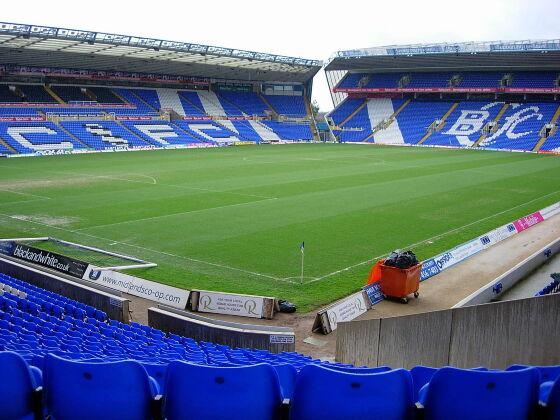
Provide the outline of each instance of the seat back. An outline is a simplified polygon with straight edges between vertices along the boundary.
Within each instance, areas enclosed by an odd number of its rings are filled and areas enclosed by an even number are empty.
[[[547,418],[551,420],[556,420],[560,419],[560,377],[553,384],[547,399]]]
[[[3,419],[20,419],[33,414],[33,394],[36,387],[32,375],[28,366],[24,359],[16,353],[10,352],[0,352],[0,417]]]
[[[317,365],[307,365],[299,372],[293,397],[291,402],[290,415],[291,420],[318,418],[327,420],[357,418],[409,419],[414,415],[414,405],[412,395],[412,381],[410,373],[402,368],[385,372],[360,374],[337,371]]]
[[[538,404],[538,385],[539,378],[537,370],[532,368],[510,372],[504,371],[480,371],[445,367],[438,370],[431,379],[424,399],[425,419],[470,419],[474,418],[485,419],[506,418],[512,420],[529,418]]]
[[[146,370],[149,376],[153,378],[156,382],[159,388],[159,394],[165,394],[165,382],[168,365],[167,364],[145,363],[141,363]]]
[[[293,395],[294,390],[297,377],[297,371],[295,367],[291,365],[286,363],[287,364],[277,364],[273,366],[276,371],[278,375],[283,399],[291,399]]]
[[[538,370],[540,377],[540,382],[542,383],[550,381],[556,381],[560,376],[560,365],[555,366],[532,366]],[[518,370],[529,368],[531,366],[523,365],[512,365],[505,370],[509,371]]]
[[[235,417],[242,418],[246,420],[258,420],[277,419],[280,410],[282,399],[278,376],[273,367],[267,364],[259,364],[247,366],[231,367],[205,366],[176,361],[169,363],[165,385],[166,393],[164,404],[164,414],[167,419],[201,419],[210,420],[227,418],[233,412]]]
[[[412,377],[413,383],[414,401],[418,401],[419,397],[419,391],[425,384],[429,383],[431,379],[435,373],[439,368],[423,366],[419,365],[414,367],[410,370]]]
[[[72,361],[61,358],[54,355],[46,355],[44,364],[45,401],[48,413],[58,420],[79,418],[83,420],[106,418],[133,419],[146,419],[151,418],[152,396],[148,374],[140,364],[134,361],[125,361],[101,363]]]
[[[325,366],[330,369],[344,372],[361,374],[368,373],[377,373],[386,372],[392,370],[389,366],[383,366],[368,368],[367,367],[363,368],[352,367],[336,366]]]

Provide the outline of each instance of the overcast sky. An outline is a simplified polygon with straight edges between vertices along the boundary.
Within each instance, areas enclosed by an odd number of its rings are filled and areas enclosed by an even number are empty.
[[[316,1],[294,0],[266,1],[261,0],[189,1],[152,1],[96,0],[92,2],[72,0],[33,1],[3,1],[1,19],[6,22],[46,25],[174,40],[259,51],[326,61],[333,52],[339,50],[404,43],[536,39],[560,38],[560,0],[466,0],[462,1],[422,0]],[[331,110],[332,106],[324,74],[321,70],[315,78],[313,96],[324,111]]]

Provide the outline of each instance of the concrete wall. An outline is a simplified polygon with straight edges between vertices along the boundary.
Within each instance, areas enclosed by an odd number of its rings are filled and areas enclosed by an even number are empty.
[[[378,365],[383,365],[409,368],[419,364],[430,366],[442,366],[447,364],[447,351],[449,344],[452,320],[452,315],[450,311],[437,311],[418,316],[414,315],[390,318],[380,320],[380,331],[378,357]]]
[[[43,271],[3,257],[0,260],[0,272],[24,281],[52,292],[94,307],[102,311],[106,312],[109,318],[128,323],[130,319],[129,308],[129,300],[121,297],[120,294],[115,294],[100,290],[65,279],[60,276]]]
[[[198,341],[206,341],[236,347],[268,350],[275,353],[295,350],[295,335],[292,329],[288,328],[245,324],[216,320],[210,318],[160,305],[156,308],[148,308],[148,325],[163,331],[192,338]]]
[[[555,255],[560,252],[560,238],[554,241],[535,253],[519,263],[511,269],[459,302],[453,307],[460,307],[485,303],[489,302],[496,299],[500,300],[500,296],[510,289],[532,272],[544,264]]]
[[[385,365],[408,368],[416,365],[472,367],[479,366],[500,369],[516,363],[539,365],[560,364],[560,293],[545,296],[459,308],[400,317],[340,323],[337,338],[337,361],[359,365],[378,366]]]

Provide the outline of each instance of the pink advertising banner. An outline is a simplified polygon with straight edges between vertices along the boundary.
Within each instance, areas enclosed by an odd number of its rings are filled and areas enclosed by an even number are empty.
[[[521,218],[513,222],[514,225],[518,233],[519,232],[524,231],[532,226],[544,221],[544,219],[540,212],[536,212],[532,214]]]

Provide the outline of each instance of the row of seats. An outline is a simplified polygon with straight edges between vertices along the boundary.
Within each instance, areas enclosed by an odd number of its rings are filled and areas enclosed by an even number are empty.
[[[189,116],[205,116],[205,115],[234,117],[249,116],[266,116],[274,112],[283,116],[302,118],[307,117],[303,96],[275,95],[262,96],[254,92],[220,91],[216,93],[205,90],[146,89],[113,88],[97,86],[88,86],[54,85],[50,86],[50,94],[43,85],[18,85],[16,90],[11,90],[9,85],[0,85],[0,103],[13,106],[0,107],[0,116],[20,116],[46,114],[67,115],[105,113],[120,115],[157,115],[163,108],[171,108],[180,115]],[[32,108],[17,106],[21,102],[34,103],[50,103],[57,106]],[[201,101],[202,96],[209,99],[215,106],[204,106],[212,104],[207,101]],[[58,98],[72,107],[58,103]],[[94,106],[102,103],[102,109]]]
[[[481,368],[466,370],[445,367],[440,369],[421,366],[408,370],[385,367],[359,368],[339,363],[330,363],[292,352],[273,354],[263,350],[232,348],[163,332],[145,325],[108,320],[104,312],[0,273],[0,353],[0,406],[1,418],[21,418],[33,412],[56,418],[147,418],[160,416],[163,395],[163,415],[167,418],[223,418],[224,412],[234,412],[246,419],[276,418],[283,412],[295,419],[320,418],[410,418],[416,414],[415,403],[420,403],[426,418],[527,418],[538,406],[538,400],[554,417],[558,404],[560,366],[542,367],[512,366],[506,371],[491,371]],[[37,390],[43,386],[43,395]]]
[[[534,89],[538,88],[545,89],[558,88],[558,81],[560,77],[560,73],[555,72],[524,71],[511,73],[507,72],[428,72],[406,73],[378,73],[374,74],[360,73],[348,73],[340,82],[337,87],[342,88],[396,88],[400,87],[411,88],[445,88],[449,87],[468,88],[496,88],[501,87],[502,80],[506,74],[510,75],[509,80],[509,85],[504,87]]]
[[[560,273],[554,273],[550,275],[553,279],[553,280],[543,288],[534,295],[536,296],[540,296],[547,295],[553,293],[559,293],[560,291]]]
[[[90,419],[107,418],[130,419],[221,419],[229,415],[248,420],[285,419],[351,419],[372,418],[395,419],[502,419],[560,418],[560,366],[545,368],[514,366],[506,371],[491,371],[480,369],[435,368],[416,367],[411,370],[383,368],[356,368],[338,369],[315,365],[305,366],[295,377],[292,370],[293,389],[288,397],[282,385],[279,371],[269,364],[261,363],[248,366],[208,366],[178,361],[171,362],[158,381],[152,375],[159,373],[133,360],[115,362],[71,361],[49,353],[41,369],[29,365],[14,352],[0,352],[0,372],[4,378],[0,385],[0,410],[3,418],[12,419],[25,417],[67,419],[79,418]]]
[[[308,123],[296,123],[265,121],[259,124],[244,120],[235,121],[197,120],[175,120],[171,121],[155,120],[133,120],[121,121],[90,119],[63,121],[57,124],[50,122],[0,122],[0,154],[11,154],[10,146],[19,155],[51,150],[75,150],[88,148],[98,150],[119,148],[160,147],[206,143],[211,144],[229,143],[239,141],[249,141],[257,143],[267,139],[263,135],[276,134],[280,140],[305,141],[312,141],[312,132]],[[256,131],[255,126],[261,129],[261,133]]]
[[[297,370],[310,363],[325,363],[297,353],[272,354],[266,351],[246,349],[232,349],[226,346],[203,342],[199,343],[189,338],[164,333],[151,327],[135,323],[127,324],[108,319],[105,313],[94,308],[42,289],[12,277],[0,273],[0,282],[4,285],[0,299],[0,350],[13,351],[18,353],[34,366],[42,368],[45,356],[52,353],[71,359],[80,360],[94,359],[98,361],[109,361],[133,359],[143,363],[160,365],[160,370],[165,368],[170,361],[181,360],[195,363],[222,366],[248,365],[264,362],[274,365],[289,365]],[[349,366],[340,364],[328,364],[335,366]]]
[[[480,140],[478,147],[494,149],[519,150],[532,151],[543,135],[542,127],[553,122],[560,106],[558,102],[518,103],[467,101],[462,102],[411,100],[398,114],[392,123],[377,132],[373,137],[373,142],[416,144],[428,134],[422,144],[437,146],[471,147]],[[362,141],[370,136],[374,129],[372,125],[391,118],[392,113],[404,103],[401,99],[376,98],[367,100],[366,104],[346,122],[343,121],[361,106],[357,100],[347,99],[329,115],[344,123],[342,127],[359,129],[359,131],[340,130],[333,132],[339,141]],[[555,129],[542,145],[541,151],[560,151],[560,130]],[[501,116],[493,128],[488,128],[502,110]],[[391,130],[391,139],[387,134],[386,130]],[[388,101],[393,103],[388,108]],[[435,121],[441,122],[436,126]]]

